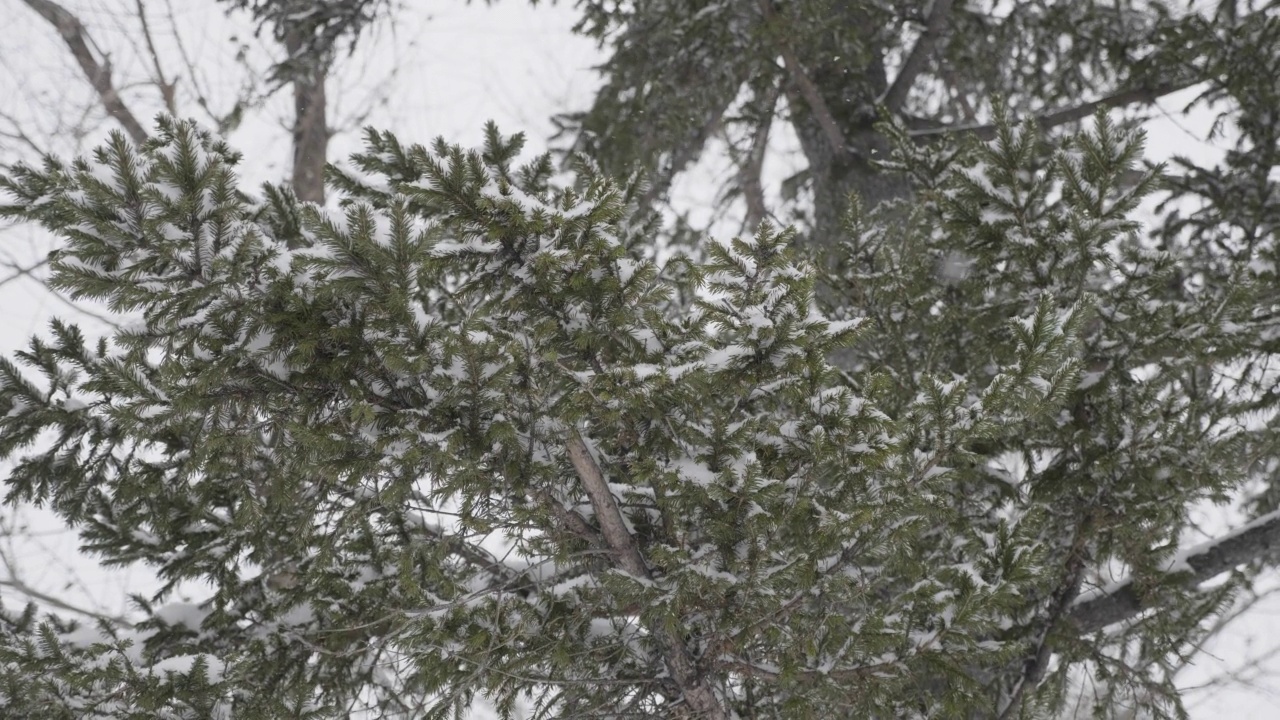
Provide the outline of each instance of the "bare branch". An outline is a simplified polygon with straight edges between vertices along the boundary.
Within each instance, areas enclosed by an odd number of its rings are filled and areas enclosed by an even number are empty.
[[[44,284],[44,281],[34,277],[32,272],[48,264],[50,259],[46,258],[32,265],[23,267],[19,266],[15,263],[4,263],[14,272],[0,280],[0,286],[3,286],[21,277],[26,276],[30,277],[40,283]]]
[[[147,47],[148,53],[152,61],[155,74],[155,82],[159,88],[167,111],[173,115],[177,114],[175,93],[176,87],[176,80],[170,81],[166,79],[161,61],[149,25],[143,0],[135,0],[138,18],[140,22],[143,36]]]
[[[122,100],[111,79],[111,68],[109,60],[100,63],[90,50],[87,30],[79,19],[60,5],[50,0],[22,0],[57,29],[109,114],[119,122],[135,143],[141,144],[147,140],[148,134]]]
[[[1263,516],[1228,535],[1199,545],[1183,553],[1179,565],[1190,569],[1184,584],[1195,587],[1241,565],[1259,562],[1280,552],[1280,510]],[[1069,617],[1082,634],[1089,634],[1116,623],[1128,620],[1147,610],[1160,607],[1162,598],[1152,593],[1140,593],[1131,578],[1108,587],[1100,594],[1077,601],[1069,612]]]
[[[1086,103],[1038,115],[1035,119],[1041,128],[1046,130],[1088,118],[1100,109],[1118,108],[1138,104],[1154,104],[1160,98],[1203,82],[1199,77],[1178,82],[1168,83],[1151,88],[1143,87],[1129,89]],[[909,130],[909,135],[921,143],[942,135],[953,134],[971,134],[984,141],[994,139],[997,127],[991,124],[979,125],[944,125],[929,127],[917,120],[917,128]]]
[[[916,79],[925,66],[927,57],[941,35],[955,0],[934,0],[925,28],[907,56],[897,76],[880,101],[891,112],[895,112],[903,106]]]
[[[62,611],[74,613],[85,617],[103,621],[115,626],[123,628],[132,628],[133,624],[121,617],[107,615],[85,608],[79,607],[59,598],[40,591],[27,585],[20,581],[12,579],[6,580],[0,578],[0,587],[6,587],[31,599]]]
[[[78,606],[43,592],[29,585],[21,578],[20,569],[14,558],[15,554],[12,542],[16,529],[11,525],[8,517],[0,516],[0,535],[8,541],[8,547],[0,551],[0,561],[9,579],[0,579],[0,588],[8,588],[34,601],[59,610],[102,621],[120,628],[133,628],[132,624],[124,616],[110,615],[87,608]],[[28,538],[33,537],[27,533]]]
[[[38,156],[44,155],[47,149],[40,145],[23,131],[21,124],[16,120],[4,112],[0,112],[0,118],[4,119],[8,124],[12,126],[12,130],[0,130],[0,137],[24,145]],[[7,167],[7,165],[0,165],[0,167]]]

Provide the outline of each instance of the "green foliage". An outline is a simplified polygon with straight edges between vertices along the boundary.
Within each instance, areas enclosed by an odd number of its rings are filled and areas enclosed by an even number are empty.
[[[330,65],[345,41],[349,46],[348,51],[353,52],[360,33],[390,4],[383,0],[219,0],[233,9],[249,12],[259,25],[258,32],[269,28],[273,37],[289,49],[290,56],[272,68],[273,79],[279,82],[287,82],[299,76],[307,76]]]
[[[95,344],[65,322],[0,368],[0,455],[17,461],[7,479],[8,499],[50,503],[107,562],[150,564],[167,583],[155,597],[135,599],[146,619],[134,628],[72,629],[55,621],[7,614],[0,659],[9,669],[4,701],[21,708],[114,716],[122,706],[171,717],[338,715],[357,705],[384,716],[448,716],[483,694],[507,714],[524,698],[549,717],[674,712],[691,687],[670,663],[683,652],[726,708],[771,717],[811,717],[837,705],[880,715],[965,713],[989,703],[985,678],[1022,658],[1057,572],[1063,502],[1121,489],[1069,490],[1040,477],[995,496],[977,458],[989,446],[1033,456],[1065,438],[1092,447],[1064,418],[1089,394],[1080,378],[1092,346],[1124,328],[1093,329],[1097,296],[1136,297],[1142,288],[1087,286],[1105,248],[1133,232],[1127,217],[1140,191],[1117,195],[1108,181],[1132,160],[1137,142],[1103,123],[1039,174],[1018,171],[1045,160],[1023,129],[1006,128],[995,146],[973,150],[918,212],[936,217],[935,231],[869,250],[873,229],[854,233],[848,260],[869,262],[847,278],[861,289],[834,323],[814,306],[815,273],[796,257],[791,234],[764,226],[752,237],[707,245],[705,261],[681,256],[655,263],[638,184],[617,185],[583,162],[567,185],[555,183],[546,157],[515,168],[521,141],[489,129],[482,151],[403,145],[387,133],[368,132],[366,150],[331,178],[345,193],[339,212],[299,205],[287,191],[267,186],[260,201],[237,189],[234,152],[190,123],[163,120],[155,141],[136,150],[118,135],[94,159],[19,169],[0,183],[15,200],[4,213],[41,222],[68,239],[54,263],[57,286],[141,317]],[[934,264],[914,260],[962,250],[973,253],[976,277],[929,283]],[[646,572],[628,571],[602,513],[618,512]],[[1025,246],[1053,241],[1062,248],[1054,283],[1034,283],[1038,257]],[[570,447],[581,440],[613,499],[602,505]],[[950,356],[957,333],[983,333],[988,356]],[[194,580],[212,589],[198,606],[170,603],[175,587]],[[827,363],[838,352],[854,352],[861,368],[846,375]],[[1154,255],[1127,283],[1162,282]],[[1021,241],[993,249],[995,224]],[[985,303],[942,302],[974,288]],[[1195,464],[1164,479],[1190,483]],[[911,689],[947,677],[927,696]],[[1135,388],[1145,403],[1164,396]]]

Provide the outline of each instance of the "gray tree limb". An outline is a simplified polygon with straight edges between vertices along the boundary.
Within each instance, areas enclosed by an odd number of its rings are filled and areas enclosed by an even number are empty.
[[[119,122],[135,143],[141,144],[148,139],[148,134],[121,98],[111,79],[111,68],[109,60],[99,62],[90,49],[87,30],[78,18],[60,5],[50,0],[23,0],[25,4],[54,26],[66,44],[110,116]]]
[[[651,580],[652,575],[635,539],[627,529],[620,509],[613,496],[603,472],[583,440],[576,430],[571,430],[566,446],[568,457],[592,505],[601,534],[612,551],[616,565],[634,577]],[[698,670],[695,658],[678,632],[664,625],[653,629],[663,647],[663,656],[671,676],[683,694],[683,700],[699,717],[708,720],[728,720],[728,715],[712,687]]]
[[[295,116],[293,132],[292,188],[301,201],[323,205],[325,195],[324,176],[330,132],[327,123],[327,101],[326,92],[327,66],[319,65],[304,72],[294,74],[290,78],[294,99]],[[290,33],[285,40],[286,49],[291,59],[296,57],[305,47],[305,38],[295,33]]]
[[[1110,109],[1139,104],[1153,104],[1163,97],[1198,84],[1205,79],[1196,77],[1154,86],[1144,86],[1127,89],[1089,102],[1037,115],[1035,119],[1040,128],[1046,130],[1088,118],[1101,109]],[[971,125],[947,125],[927,126],[917,122],[917,126],[907,133],[919,142],[925,142],[947,134],[972,134],[981,140],[988,141],[995,138],[997,127],[993,124]]]
[[[928,55],[940,37],[950,14],[954,0],[934,0],[925,28],[907,56],[895,79],[880,101],[891,112],[895,112],[903,106],[916,79],[925,66]]]
[[[1197,546],[1179,555],[1174,567],[1185,571],[1185,586],[1195,587],[1239,566],[1267,560],[1280,554],[1280,510],[1263,516],[1232,533]],[[1100,593],[1078,599],[1069,612],[1069,616],[1081,634],[1089,634],[1103,629],[1110,625],[1128,620],[1148,610],[1156,609],[1168,600],[1167,595],[1159,592],[1140,593],[1133,579],[1129,578],[1107,587]]]

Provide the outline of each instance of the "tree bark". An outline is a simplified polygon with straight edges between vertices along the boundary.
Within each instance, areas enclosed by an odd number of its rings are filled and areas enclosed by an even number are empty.
[[[327,63],[317,63],[291,76],[295,114],[293,133],[292,187],[299,200],[323,205],[325,199],[324,172],[327,156],[327,148],[330,135],[327,123],[327,102],[326,95]],[[284,41],[291,60],[304,48],[304,38],[297,34],[289,34]]]

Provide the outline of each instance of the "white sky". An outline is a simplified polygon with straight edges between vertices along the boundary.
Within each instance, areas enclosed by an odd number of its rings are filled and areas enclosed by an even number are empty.
[[[494,118],[504,132],[526,132],[531,152],[545,149],[553,113],[585,107],[599,83],[591,67],[602,59],[593,42],[572,35],[569,29],[578,16],[569,2],[532,8],[519,0],[506,0],[494,8],[458,0],[417,0],[363,39],[358,54],[345,62],[330,85],[331,123],[339,130],[330,147],[332,161],[358,148],[360,122],[395,131],[402,140],[426,143],[438,136],[467,145],[479,144],[483,122]],[[0,1],[0,163],[32,155],[11,132],[16,128],[63,155],[92,147],[113,124],[100,122],[85,139],[69,133],[82,109],[95,103],[82,75],[51,28],[20,0]],[[125,592],[149,592],[155,582],[144,570],[104,570],[77,552],[77,540],[45,512],[0,509],[0,522],[30,524],[28,536],[5,550],[20,561],[22,579],[41,591],[113,614],[126,609]],[[243,74],[234,59],[233,35],[244,41],[260,69],[268,44],[253,39],[247,23],[231,21],[209,0],[150,0],[147,5],[159,52],[179,80],[180,96],[190,91],[190,73],[179,65],[175,27],[211,105],[224,113]],[[117,82],[143,124],[161,107],[155,90],[138,84],[150,70],[130,0],[66,0],[111,58]],[[1280,600],[1272,597],[1212,642],[1181,680],[1192,688],[1280,645]],[[1264,718],[1280,714],[1280,661],[1272,657],[1257,670],[1245,670],[1224,687],[1190,693],[1188,700],[1196,720]],[[0,354],[9,355],[56,315],[75,320],[89,328],[103,325],[27,277],[0,286]],[[286,176],[290,149],[285,128],[292,103],[283,92],[227,138],[246,157],[242,173],[247,187]],[[1159,159],[1180,153],[1204,163],[1220,152],[1198,138],[1208,121],[1203,114],[1187,119],[1176,114],[1193,91],[1161,103],[1168,115],[1150,124],[1150,155]],[[0,228],[0,261],[28,265],[43,258],[53,246],[47,234],[29,227]],[[676,199],[692,207],[710,199],[723,165],[713,157],[673,189]],[[774,184],[786,174],[787,159],[777,159]],[[179,111],[199,113],[188,95]],[[12,603],[17,596],[0,586],[0,596]],[[10,274],[0,267],[0,282]],[[9,576],[0,566],[0,582]]]

